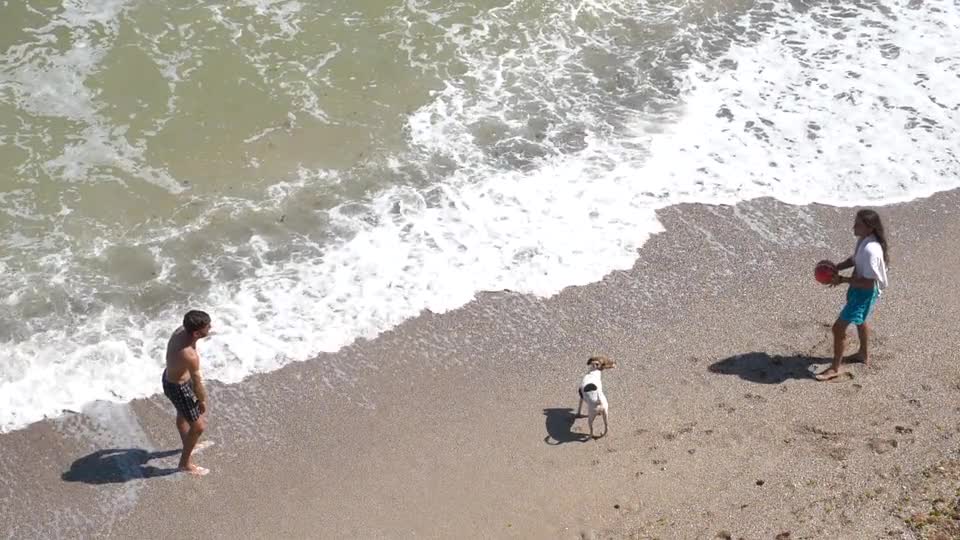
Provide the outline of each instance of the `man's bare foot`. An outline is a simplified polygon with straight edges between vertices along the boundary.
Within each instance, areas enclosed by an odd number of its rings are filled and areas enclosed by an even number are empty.
[[[831,367],[815,375],[815,379],[819,381],[828,381],[833,380],[842,375],[844,372],[836,370]]]
[[[177,467],[182,472],[197,476],[204,476],[210,472],[208,468],[201,467],[195,464],[191,463],[186,466]]]

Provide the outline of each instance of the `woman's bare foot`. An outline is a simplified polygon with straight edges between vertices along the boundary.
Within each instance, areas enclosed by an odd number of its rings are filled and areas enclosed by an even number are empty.
[[[186,466],[177,467],[179,470],[186,473],[197,476],[203,476],[209,473],[209,469],[191,463]]]
[[[836,370],[832,367],[830,367],[815,375],[815,379],[819,381],[829,381],[841,376],[844,372]]]

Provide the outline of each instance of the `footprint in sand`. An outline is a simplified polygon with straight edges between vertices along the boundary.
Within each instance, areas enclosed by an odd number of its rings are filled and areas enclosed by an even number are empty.
[[[837,441],[841,439],[842,434],[838,432],[831,432],[809,424],[801,424],[798,429],[802,434],[810,435],[814,435],[824,440],[833,441]]]
[[[893,450],[899,446],[899,442],[894,439],[870,439],[868,442],[868,447],[876,453],[879,454],[884,454]]]
[[[858,383],[854,383],[841,390],[845,395],[850,396],[857,394],[863,389],[863,385]]]
[[[845,461],[849,456],[851,452],[849,449],[842,447],[834,447],[828,451],[828,455],[832,458],[837,461]]]
[[[729,405],[725,403],[720,403],[716,406],[720,409],[728,413],[732,413],[736,411],[736,408]]]

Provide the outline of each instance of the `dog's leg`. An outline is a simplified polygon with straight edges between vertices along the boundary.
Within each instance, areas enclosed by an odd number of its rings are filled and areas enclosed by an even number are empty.
[[[590,437],[591,439],[595,438],[594,433],[594,422],[596,415],[595,411],[591,411],[588,418],[589,431]]]
[[[604,431],[603,436],[605,436],[608,432],[608,415],[606,410],[603,410],[601,414],[602,414],[603,419],[604,423]]]
[[[576,415],[573,419],[579,418],[582,416],[581,411],[582,411],[583,399],[581,395],[578,405],[578,407]]]

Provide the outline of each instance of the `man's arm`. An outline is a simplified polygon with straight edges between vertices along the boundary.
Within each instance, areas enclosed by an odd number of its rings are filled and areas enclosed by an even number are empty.
[[[205,404],[207,397],[207,393],[204,384],[202,375],[199,364],[199,356],[196,351],[188,350],[185,354],[187,366],[190,373],[194,391],[200,404]]]

